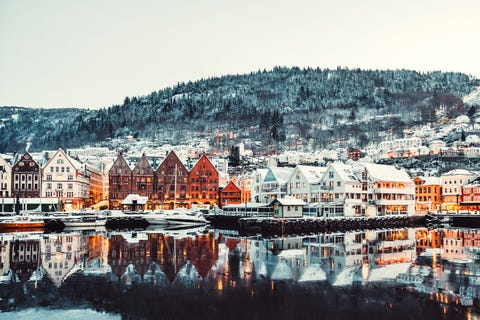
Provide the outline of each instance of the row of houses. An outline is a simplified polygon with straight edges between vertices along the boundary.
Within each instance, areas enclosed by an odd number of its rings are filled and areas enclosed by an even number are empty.
[[[132,164],[120,152],[109,169],[103,171],[81,162],[59,149],[42,163],[36,160],[27,152],[16,160],[12,166],[0,156],[2,211],[11,211],[11,207],[5,206],[6,199],[21,198],[40,198],[40,210],[58,210],[61,203],[64,209],[78,209],[91,206],[102,202],[111,209],[121,208],[122,201],[130,194],[137,194],[148,199],[144,209],[153,210],[200,205],[221,207],[250,202],[267,204],[273,200],[291,197],[302,200],[313,214],[321,216],[379,216],[461,210],[478,211],[480,207],[480,180],[478,173],[460,169],[450,171],[438,177],[417,177],[413,179],[404,171],[391,166],[358,161],[342,162],[332,162],[325,166],[298,165],[294,167],[278,167],[272,163],[270,167],[258,169],[251,173],[225,182],[210,159],[204,154],[194,163],[187,165],[172,151],[163,159],[151,158],[144,154]]]
[[[403,170],[397,169],[393,166],[359,162],[333,162],[324,167],[298,165],[294,168],[280,167],[271,167],[267,169],[258,169],[254,174],[251,180],[251,193],[253,202],[268,203],[275,198],[291,197],[303,200],[313,214],[320,216],[384,216],[396,214],[431,213],[437,212],[480,211],[480,178],[478,173],[462,169],[455,169],[443,174],[439,177],[428,177],[418,176],[413,179]]]
[[[62,149],[58,149],[52,157],[38,161],[34,159],[30,153],[26,152],[13,161],[13,166],[4,158],[0,156],[0,171],[2,175],[0,193],[2,200],[2,211],[10,211],[13,198],[36,199],[36,201],[30,201],[35,207],[22,208],[32,210],[59,210],[61,202],[68,208],[81,208],[99,202],[104,199],[103,188],[103,173],[93,166],[80,162],[66,154]]]

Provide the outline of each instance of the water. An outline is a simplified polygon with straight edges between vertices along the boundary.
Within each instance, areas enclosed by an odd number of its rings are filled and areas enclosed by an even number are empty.
[[[72,230],[67,232],[47,234],[37,232],[0,234],[0,319],[186,319],[190,318],[203,319],[352,319],[437,319],[479,319],[480,273],[480,229],[442,229],[408,228],[346,232],[265,238],[260,235],[240,236],[234,231],[198,228],[182,230],[163,230],[109,231],[102,229],[95,231]]]

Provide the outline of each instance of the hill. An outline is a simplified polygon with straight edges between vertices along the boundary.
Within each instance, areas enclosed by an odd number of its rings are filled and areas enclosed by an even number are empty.
[[[401,137],[404,128],[419,124],[434,123],[441,118],[475,113],[477,104],[464,104],[463,97],[473,93],[480,84],[480,80],[462,73],[440,72],[423,73],[407,70],[367,70],[339,68],[335,69],[308,69],[277,67],[272,70],[264,70],[242,75],[229,75],[178,84],[140,97],[126,97],[123,104],[97,110],[77,109],[34,109],[18,107],[0,107],[0,152],[23,152],[28,142],[32,151],[39,150],[78,147],[87,144],[99,144],[109,139],[130,135],[136,138],[152,139],[158,143],[184,143],[195,137],[207,137],[214,138],[227,133],[231,144],[242,138],[261,141],[263,150],[285,146],[300,145],[310,149],[343,144],[361,147],[372,141],[379,141],[387,131],[393,137]]]

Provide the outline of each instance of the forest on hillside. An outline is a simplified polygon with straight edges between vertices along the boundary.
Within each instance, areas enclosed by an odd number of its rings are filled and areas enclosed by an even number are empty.
[[[424,73],[408,70],[382,70],[299,68],[277,67],[271,70],[263,70],[241,75],[229,75],[190,82],[179,83],[175,86],[155,91],[146,96],[126,97],[123,104],[97,110],[79,109],[37,109],[4,106],[0,108],[0,152],[23,152],[28,142],[34,151],[50,149],[79,147],[85,145],[95,145],[111,139],[130,135],[136,138],[174,144],[187,142],[194,136],[211,136],[215,133],[231,132],[237,141],[245,138],[262,141],[263,146],[301,143],[312,148],[321,148],[343,140],[360,147],[382,138],[381,133],[390,130],[391,136],[401,136],[403,128],[418,124],[435,123],[441,116],[450,118],[471,112],[478,106],[465,106],[461,98],[480,86],[480,80],[466,74],[446,72],[430,72]]]

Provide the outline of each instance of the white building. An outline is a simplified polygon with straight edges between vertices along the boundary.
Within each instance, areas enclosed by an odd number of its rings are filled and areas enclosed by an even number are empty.
[[[271,200],[277,198],[284,198],[287,194],[287,184],[295,168],[281,167],[270,167],[265,177],[261,186],[259,198],[267,203]]]
[[[326,170],[326,167],[309,166],[301,165],[297,165],[294,170],[287,184],[287,194],[295,198],[300,199],[308,203],[313,202],[318,202],[318,192],[313,192],[314,186],[319,184],[322,177]]]
[[[442,195],[443,199],[442,208],[443,211],[455,211],[459,210],[459,206],[461,201],[462,190],[462,186],[466,185],[475,179],[479,175],[476,173],[468,170],[460,169],[455,169],[441,175],[440,179],[442,190]]]
[[[68,210],[84,208],[85,200],[90,199],[90,188],[89,179],[87,175],[85,165],[70,157],[60,148],[42,169],[42,180],[41,196],[45,198],[54,198],[61,199],[64,204],[64,209]]]
[[[6,160],[3,155],[0,155],[0,173],[1,177],[0,182],[0,198],[12,197],[11,190],[11,184],[12,168],[8,162]]]
[[[413,138],[396,139],[388,141],[384,141],[378,144],[378,149],[384,152],[387,152],[393,150],[400,149],[407,150],[411,148],[417,148],[421,146],[422,142],[420,138],[416,137],[411,137]]]
[[[268,169],[257,169],[253,174],[253,178],[251,184],[250,191],[251,189],[251,201],[254,202],[259,202],[263,201],[263,200],[261,196],[261,189],[266,175],[268,171]]]
[[[363,163],[345,164],[337,162],[329,165],[323,177],[318,190],[320,194],[320,215],[327,216],[366,216],[370,217],[392,215],[413,215],[415,211],[415,186],[412,180],[404,170],[399,170],[392,166],[369,163]]]

